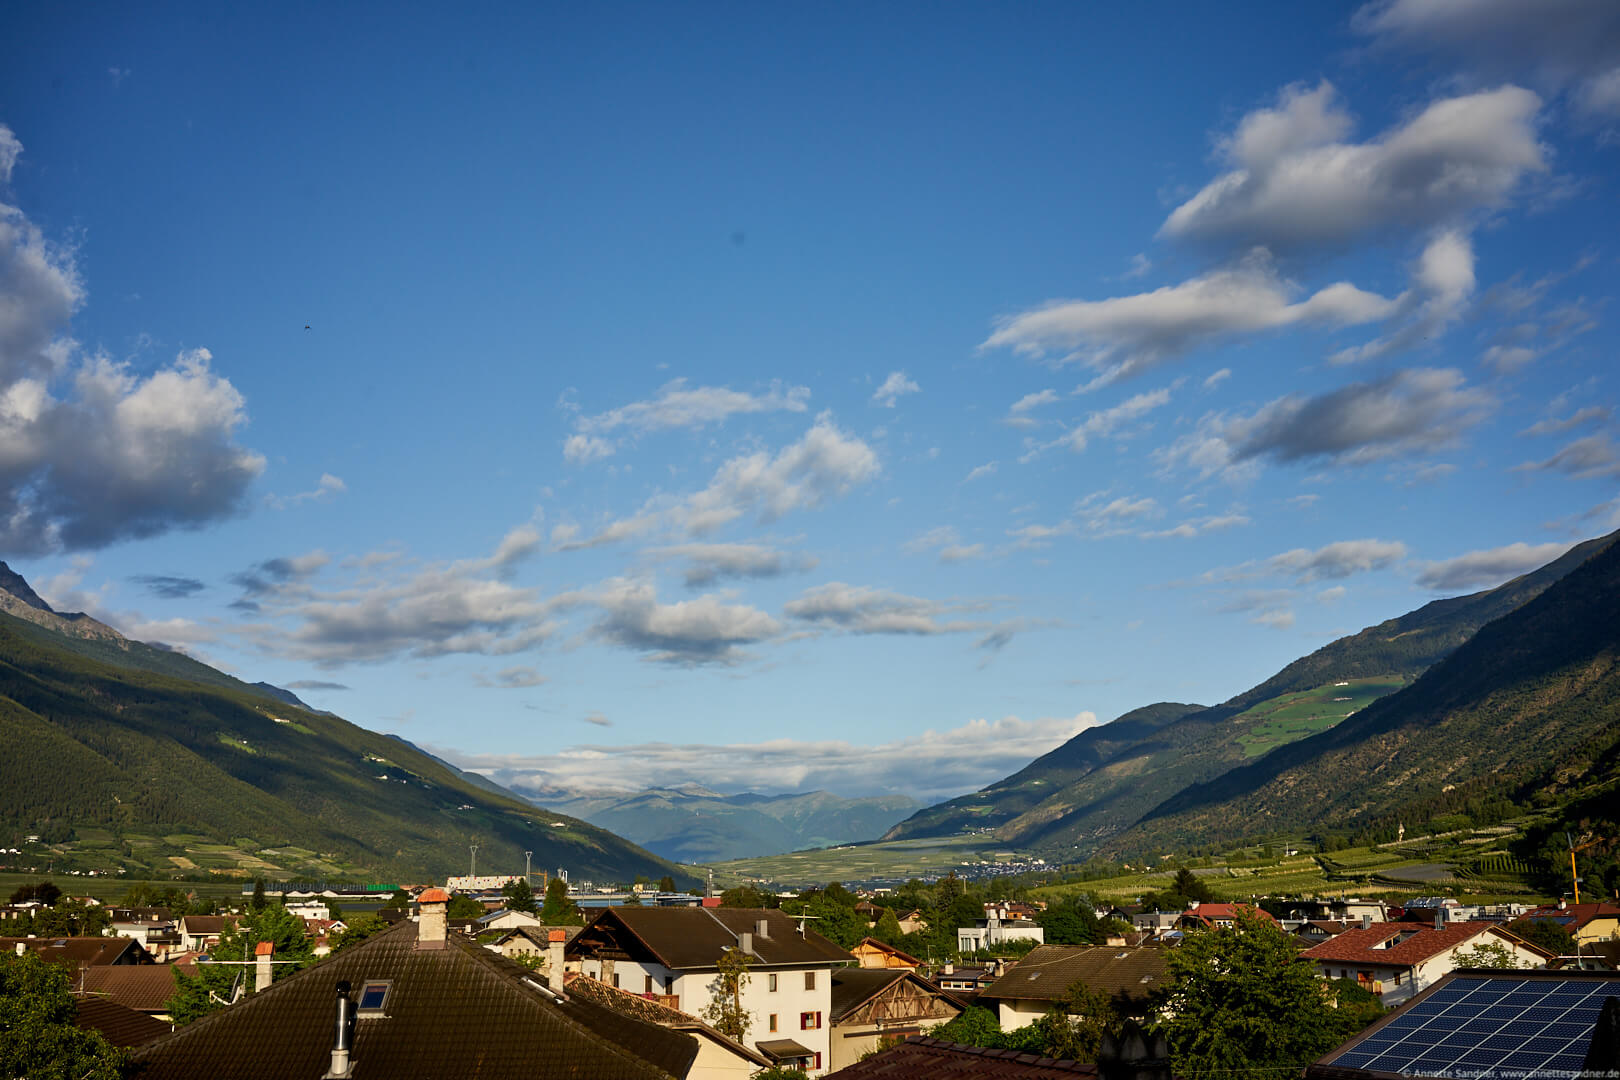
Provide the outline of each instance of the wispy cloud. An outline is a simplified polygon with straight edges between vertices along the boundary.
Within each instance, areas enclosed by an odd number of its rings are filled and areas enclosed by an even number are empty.
[[[723,422],[736,415],[777,411],[806,412],[810,393],[806,387],[773,382],[762,394],[711,386],[689,387],[686,379],[675,379],[665,384],[653,398],[636,401],[602,413],[575,415],[575,432],[564,441],[564,458],[579,465],[610,456],[618,450],[620,437],[631,438],[672,429],[698,429]],[[564,407],[577,410],[571,401],[564,400]]]
[[[920,392],[921,387],[901,370],[890,373],[872,396],[872,403],[887,408],[894,408],[899,397]]]
[[[1416,579],[1420,586],[1438,592],[1459,592],[1493,587],[1544,565],[1561,556],[1574,546],[1574,542],[1552,542],[1535,545],[1518,542],[1497,548],[1471,551],[1451,559],[1425,563]]]

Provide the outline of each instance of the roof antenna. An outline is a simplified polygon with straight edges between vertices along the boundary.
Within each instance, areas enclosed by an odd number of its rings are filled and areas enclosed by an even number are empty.
[[[349,996],[351,985],[346,979],[336,982],[337,1008],[333,1047],[331,1053],[331,1068],[322,1080],[341,1080],[350,1076],[355,1063],[351,1059],[356,1020],[356,1006]]]

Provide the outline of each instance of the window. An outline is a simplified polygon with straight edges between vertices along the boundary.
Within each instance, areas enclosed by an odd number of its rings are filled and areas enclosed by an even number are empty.
[[[612,986],[616,988],[620,988],[620,976],[618,972],[614,972],[612,979]]]
[[[809,1012],[801,1012],[801,1030],[813,1030],[820,1029],[822,1025],[822,1015],[820,1011]]]
[[[808,991],[813,991],[816,987],[816,973],[813,971],[806,971],[804,978],[804,988]]]
[[[777,974],[771,972],[768,976],[768,991],[773,993],[777,991]]]
[[[775,1033],[778,1029],[778,1014],[772,1012],[768,1017],[768,1031]]]
[[[384,1008],[391,985],[391,980],[369,980],[363,983],[357,999],[357,1015],[366,1016],[384,1016]]]

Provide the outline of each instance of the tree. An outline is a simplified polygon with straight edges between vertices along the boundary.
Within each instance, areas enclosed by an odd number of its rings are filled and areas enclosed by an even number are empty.
[[[20,955],[0,953],[0,1077],[26,1077],[30,1080],[119,1080],[126,1072],[127,1058],[97,1032],[81,1030],[75,1026],[76,1006],[72,995],[70,978],[64,968],[47,962],[31,951]]]
[[[774,897],[752,885],[744,885],[721,892],[721,906],[731,908],[761,908],[773,906]]]
[[[487,913],[483,904],[473,898],[457,893],[451,897],[446,906],[446,917],[454,919],[478,919]]]
[[[1457,968],[1517,969],[1519,964],[1511,949],[1501,942],[1486,942],[1465,950],[1458,950],[1453,953],[1453,964]]]
[[[1122,1019],[1110,996],[1104,992],[1090,988],[1084,982],[1076,981],[1044,1016],[1031,1026],[1036,1028],[1041,1052],[1048,1057],[1095,1063],[1103,1039],[1107,1033],[1121,1034]]]
[[[750,980],[749,970],[753,957],[740,949],[726,948],[717,962],[717,972],[709,987],[711,998],[702,1014],[718,1031],[739,1042],[745,1039],[752,1024],[752,1016],[741,1007],[741,995]]]
[[[332,935],[330,939],[332,956],[389,928],[391,924],[377,914],[362,913],[347,921],[347,929]]]
[[[1333,1007],[1332,990],[1316,976],[1312,963],[1302,958],[1289,936],[1269,920],[1250,912],[1240,912],[1235,926],[1190,933],[1180,947],[1166,954],[1171,983],[1157,995],[1162,1018],[1155,1026],[1170,1042],[1175,1071],[1189,1080],[1224,1080],[1237,1074],[1251,1080],[1291,1077],[1342,1040],[1352,1021]]]
[[[658,886],[659,891],[666,893],[672,893],[676,891],[676,885],[673,877],[669,875],[665,875],[659,879]]]
[[[1171,887],[1171,892],[1185,902],[1185,906],[1189,906],[1193,903],[1209,902],[1213,899],[1213,895],[1207,885],[1188,868],[1183,867],[1177,871]]]
[[[568,894],[568,883],[560,878],[552,878],[548,883],[540,917],[544,924],[550,926],[582,924],[583,920],[577,907]]]
[[[89,905],[81,901],[66,901],[36,912],[32,921],[32,932],[37,935],[54,937],[77,936],[99,936],[111,925],[111,916],[102,905]]]
[[[63,891],[49,879],[41,882],[25,884],[17,888],[11,895],[9,903],[18,904],[33,901],[48,906],[55,906]]]
[[[1051,904],[1037,916],[1037,921],[1044,931],[1044,941],[1048,944],[1079,945],[1100,943],[1103,939],[1091,898],[1081,895],[1064,898]]]
[[[1003,1033],[996,1015],[982,1006],[972,1005],[952,1020],[929,1031],[929,1037],[965,1045],[1000,1049],[1003,1044]]]
[[[266,906],[265,883],[263,878],[256,878],[250,902],[250,909],[255,912],[263,910]]]
[[[166,1009],[178,1024],[188,1023],[229,1004],[253,986],[256,946],[263,941],[273,944],[272,979],[284,978],[314,961],[313,952],[302,918],[288,911],[280,904],[267,904],[262,910],[246,914],[235,927],[227,927],[209,953],[214,963],[200,963],[193,977],[175,969],[176,992],[168,1001]]]
[[[509,910],[531,914],[535,913],[536,905],[533,890],[527,878],[520,877],[506,884],[502,891],[506,901],[506,905]]]
[[[1507,929],[1522,939],[1560,956],[1573,954],[1575,950],[1574,939],[1568,930],[1550,919],[1522,919],[1510,924]]]
[[[888,945],[896,945],[903,936],[903,931],[893,908],[886,908],[875,924],[870,936]]]
[[[384,906],[384,910],[396,910],[403,911],[408,910],[413,898],[405,889],[397,889]]]

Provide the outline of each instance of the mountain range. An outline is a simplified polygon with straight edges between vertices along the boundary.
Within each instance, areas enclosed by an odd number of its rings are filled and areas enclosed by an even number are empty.
[[[1172,703],[1149,705],[1081,733],[1015,774],[972,794],[920,811],[886,833],[885,840],[987,831],[1008,844],[1059,854],[1065,859],[1223,844],[1287,830],[1348,830],[1427,807],[1454,804],[1494,784],[1505,789],[1593,780],[1619,732],[1620,683],[1614,663],[1620,592],[1618,533],[1578,545],[1550,564],[1488,591],[1442,600],[1330,643],[1226,702],[1210,707]]]
[[[908,796],[845,798],[824,791],[770,795],[754,793],[723,795],[696,784],[631,793],[578,793],[514,790],[540,805],[574,815],[619,834],[664,857],[689,864],[761,856],[864,840],[877,836],[920,805]]]
[[[627,880],[639,874],[695,883],[682,869],[584,820],[545,811],[490,785],[473,781],[402,740],[360,728],[332,714],[311,710],[289,692],[266,684],[248,684],[175,651],[134,641],[84,614],[57,614],[11,569],[0,562],[0,777],[0,830],[75,841],[51,856],[135,872],[161,867],[291,876],[320,871],[410,880],[440,879],[467,866],[472,842],[481,845],[480,866],[513,873],[532,851],[535,867],[566,867],[574,879]]]

